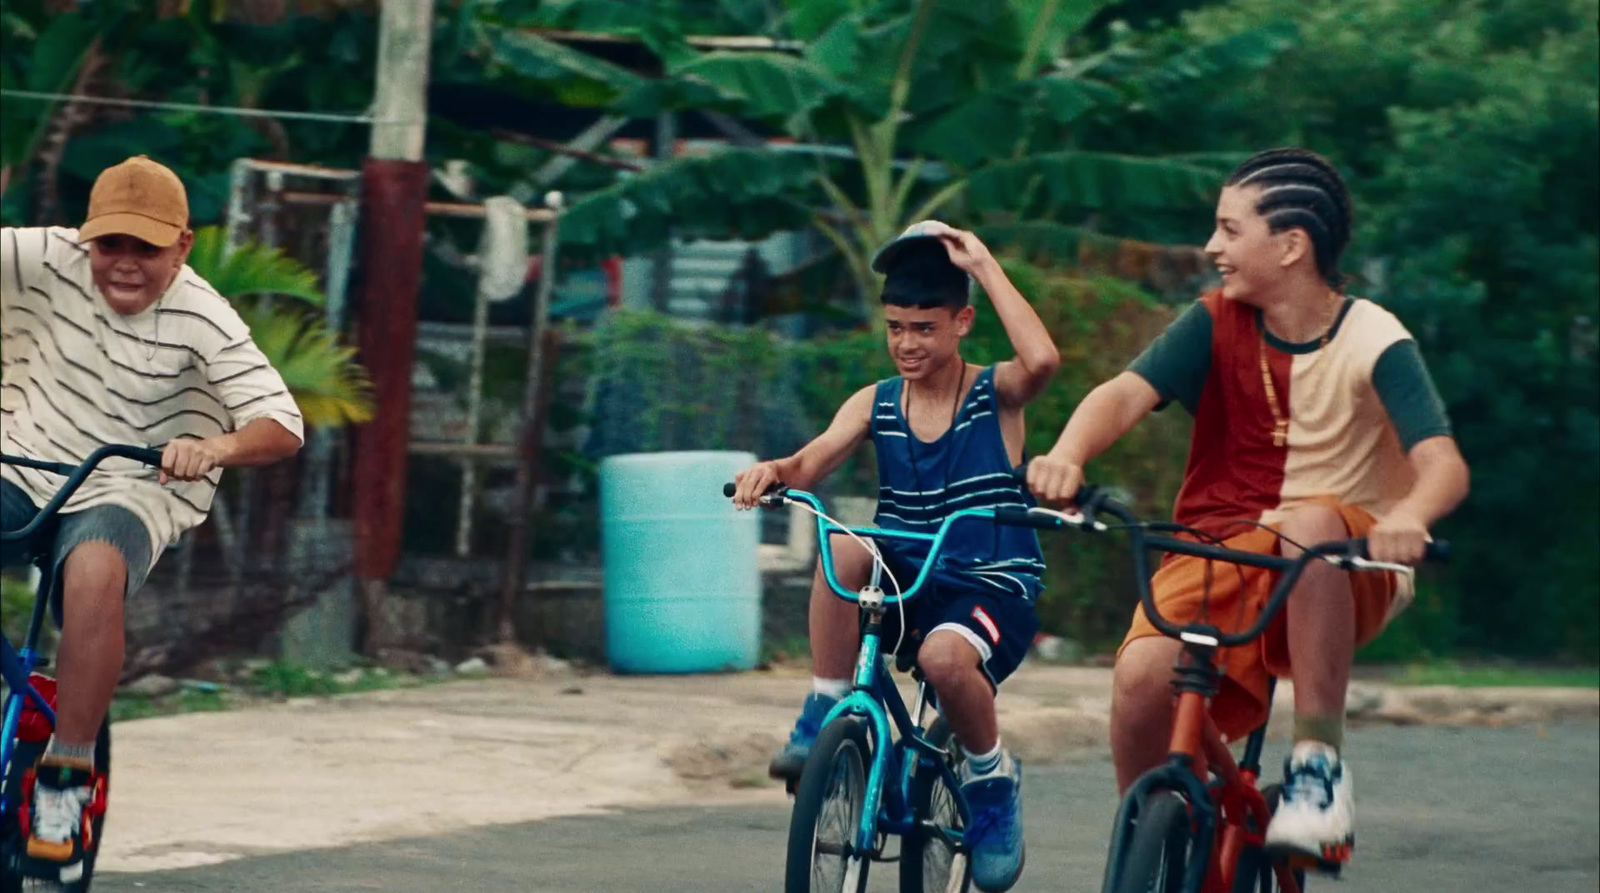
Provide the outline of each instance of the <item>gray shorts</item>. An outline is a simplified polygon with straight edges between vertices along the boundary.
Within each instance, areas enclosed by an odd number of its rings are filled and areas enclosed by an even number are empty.
[[[36,558],[48,557],[54,570],[55,588],[51,600],[52,612],[59,626],[61,620],[61,570],[66,558],[79,546],[88,542],[105,542],[120,552],[126,565],[126,594],[130,594],[143,585],[153,562],[150,536],[143,522],[128,509],[112,505],[102,505],[71,513],[62,513],[44,525],[28,541],[0,543],[0,567],[21,567],[34,563]],[[32,521],[39,511],[24,491],[9,481],[0,479],[0,531],[16,531]]]

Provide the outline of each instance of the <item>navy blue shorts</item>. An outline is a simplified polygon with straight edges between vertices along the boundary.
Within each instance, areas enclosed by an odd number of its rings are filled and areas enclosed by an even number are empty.
[[[918,595],[905,606],[910,638],[924,639],[938,629],[960,634],[980,655],[980,667],[995,688],[1020,666],[1041,626],[1032,600],[952,571],[934,569]],[[921,561],[879,542],[886,564],[899,584],[909,587],[920,571]],[[900,609],[891,605],[884,611],[883,640],[885,650],[892,649],[900,635]],[[879,584],[886,594],[895,595],[895,589],[886,574]]]

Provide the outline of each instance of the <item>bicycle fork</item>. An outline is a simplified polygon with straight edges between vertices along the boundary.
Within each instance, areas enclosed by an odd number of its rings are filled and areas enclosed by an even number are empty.
[[[867,623],[862,638],[862,646],[856,665],[852,691],[831,710],[823,722],[824,726],[845,715],[864,716],[869,725],[869,735],[872,746],[865,787],[850,859],[847,867],[844,890],[855,890],[866,861],[875,853],[881,814],[888,783],[893,779],[896,802],[903,804],[906,799],[909,773],[916,763],[909,760],[896,761],[889,712],[874,694],[880,686],[894,686],[881,657],[881,625],[883,610],[881,591],[874,594],[870,588],[862,593],[862,602],[867,608]],[[920,726],[927,704],[924,682],[919,684],[913,715],[915,724]],[[873,594],[879,599],[874,605]]]

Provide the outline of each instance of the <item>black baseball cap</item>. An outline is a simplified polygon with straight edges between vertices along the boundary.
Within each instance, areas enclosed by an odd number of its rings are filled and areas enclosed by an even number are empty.
[[[881,300],[887,304],[927,307],[940,306],[965,306],[969,301],[970,277],[950,260],[944,241],[929,231],[941,225],[938,221],[926,220],[914,224],[898,237],[880,249],[872,260],[871,269],[886,276]]]

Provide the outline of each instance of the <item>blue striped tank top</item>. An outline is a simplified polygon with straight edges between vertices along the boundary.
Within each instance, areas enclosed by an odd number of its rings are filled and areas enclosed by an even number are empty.
[[[919,440],[911,430],[902,410],[903,379],[897,376],[877,383],[870,431],[876,451],[880,485],[876,524],[887,529],[934,533],[949,514],[963,508],[1032,507],[1033,499],[1011,476],[1012,466],[1002,435],[994,383],[994,366],[982,368],[957,412],[952,427],[933,443]],[[1033,601],[1042,589],[1043,558],[1035,530],[975,519],[959,522],[950,529],[935,569],[941,585],[953,582],[986,588]],[[920,563],[927,550],[894,543],[895,550],[902,558]]]

